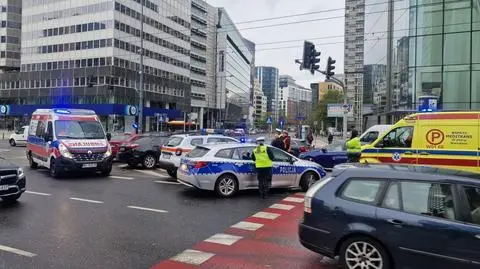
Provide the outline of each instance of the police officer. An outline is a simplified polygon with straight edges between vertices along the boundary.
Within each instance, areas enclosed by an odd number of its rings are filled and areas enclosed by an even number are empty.
[[[351,133],[351,139],[346,143],[347,149],[347,154],[349,162],[359,162],[361,154],[361,142],[359,137],[358,136],[358,131],[354,129]]]
[[[265,199],[268,193],[269,189],[271,185],[272,177],[272,168],[273,164],[272,161],[274,158],[273,152],[265,144],[265,137],[260,137],[256,139],[258,145],[253,151],[252,158],[255,162],[255,166],[257,171],[257,177],[259,185],[259,189],[261,197]]]

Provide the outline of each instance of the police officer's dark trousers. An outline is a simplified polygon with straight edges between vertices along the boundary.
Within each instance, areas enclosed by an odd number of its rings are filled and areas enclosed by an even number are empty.
[[[257,168],[257,179],[258,179],[260,195],[264,198],[266,197],[268,193],[271,186],[272,176],[272,169],[273,168],[270,167],[266,168]]]

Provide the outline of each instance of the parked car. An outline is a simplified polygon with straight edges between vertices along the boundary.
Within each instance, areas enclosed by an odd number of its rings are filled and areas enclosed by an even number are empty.
[[[342,170],[336,170],[331,177],[316,183],[305,193],[304,216],[299,225],[299,236],[301,244],[311,250],[331,258],[338,256],[340,265],[344,268],[374,268],[378,269],[401,268],[460,268],[465,269],[478,268],[480,263],[480,195],[480,176],[469,172],[428,167],[404,165],[363,165],[347,166]]]
[[[168,137],[166,134],[147,134],[139,136],[134,142],[125,143],[121,145],[119,151],[117,154],[117,161],[127,163],[130,167],[135,168],[140,164],[143,168],[149,169],[153,169],[157,166],[160,157],[161,151],[162,146],[167,143]]]
[[[112,156],[116,156],[122,144],[127,144],[132,143],[139,139],[141,135],[134,133],[122,133],[118,134],[113,134],[110,143],[112,150]]]
[[[255,164],[252,158],[253,151],[257,144],[227,143],[225,144],[206,144],[195,148],[182,159],[180,168],[178,171],[178,181],[187,186],[205,190],[215,191],[220,197],[231,197],[241,190],[258,188],[258,182],[255,169]],[[272,188],[296,188],[300,187],[305,192],[312,184],[326,175],[325,170],[319,165],[312,162],[301,160],[281,150],[269,146],[272,150],[275,157],[273,161],[273,169]]]
[[[305,153],[300,154],[299,158],[306,160],[312,161],[318,163],[326,169],[333,169],[333,167],[339,164],[345,163],[348,161],[346,145],[346,140],[337,140],[332,143],[324,148],[312,150]]]
[[[0,197],[3,201],[8,202],[13,202],[19,199],[26,190],[26,177],[24,173],[23,169],[16,165],[10,163],[0,156]]]
[[[18,130],[11,134],[9,138],[9,144],[13,147],[17,146],[18,145],[26,145],[28,136],[29,126],[23,126]]]
[[[200,145],[210,143],[235,143],[239,142],[238,140],[233,138],[221,135],[172,135],[161,149],[162,152],[159,163],[160,168],[165,169],[171,177],[176,178],[177,171],[180,166],[181,157],[188,153],[197,146]]]
[[[298,157],[300,154],[308,152],[311,148],[311,147],[305,139],[291,139],[291,145],[292,155]]]

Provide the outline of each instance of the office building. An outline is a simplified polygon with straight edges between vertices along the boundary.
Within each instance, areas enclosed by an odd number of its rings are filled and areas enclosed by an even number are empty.
[[[142,87],[144,91],[144,131],[153,130],[156,124],[150,121],[158,114],[164,114],[170,118],[183,118],[183,112],[190,112],[190,34],[191,0],[172,1],[160,0],[109,2],[92,2],[49,0],[24,0],[23,4],[22,17],[21,73],[5,73],[0,76],[0,102],[9,105],[8,114],[13,116],[29,114],[36,108],[42,107],[63,106],[94,109],[101,117],[103,123],[109,131],[131,131],[137,109],[126,109],[138,104],[138,90]],[[144,57],[143,85],[140,85],[141,53]],[[143,52],[141,48],[141,19],[142,9],[144,15],[143,32]]]
[[[267,98],[264,94],[260,86],[260,84],[257,79],[254,82],[254,101],[253,105],[254,107],[254,112],[253,116],[255,120],[260,120],[266,118],[267,108]]]
[[[480,1],[451,1],[443,0],[431,2],[423,1],[414,2],[405,0],[395,2],[394,6],[389,9],[385,1],[375,0],[366,0],[365,29],[372,29],[370,34],[366,33],[366,37],[365,65],[381,64],[386,66],[386,72],[385,91],[379,93],[377,100],[378,114],[373,115],[376,123],[394,122],[405,115],[418,110],[420,96],[435,96],[438,100],[439,109],[447,110],[480,110],[480,93],[478,89],[480,85],[480,51],[476,48],[480,47]],[[386,32],[393,32],[390,49]],[[377,10],[390,10],[387,14],[371,14]],[[394,17],[393,24],[389,27],[387,17]],[[381,39],[374,39],[372,33],[380,33]],[[390,56],[392,60],[390,66],[387,60]],[[382,111],[382,107],[386,107],[386,111]]]
[[[218,14],[217,37],[217,76],[216,108],[224,111],[222,118],[224,124],[231,125],[237,125],[248,120],[252,97],[251,93],[252,89],[252,83],[251,79],[252,69],[252,61],[255,53],[251,51],[252,45],[244,39],[236,27],[224,8],[218,8]],[[241,117],[241,122],[237,121]]]
[[[2,18],[1,20],[0,37],[0,72],[18,71],[20,68],[20,52],[21,36],[22,0],[2,0],[0,3],[0,14]]]
[[[263,92],[267,98],[267,113],[272,116],[275,121],[278,121],[279,116],[278,112],[279,106],[277,106],[277,102],[279,94],[279,71],[276,67],[261,66],[256,68],[256,79],[258,79],[261,86]]]
[[[318,101],[320,102],[324,101],[324,97],[327,92],[330,91],[338,91],[342,93],[343,91],[343,87],[336,82],[328,79],[323,82],[319,83],[319,92]]]
[[[300,124],[301,122],[306,120],[310,116],[312,112],[311,108],[312,98],[312,90],[297,84],[295,80],[291,76],[287,75],[281,75],[279,78],[280,81],[279,84],[281,86],[279,90],[278,105],[279,105],[278,110],[279,117],[285,119],[286,124],[295,125]]]
[[[191,46],[190,54],[191,56],[190,62],[191,100],[191,111],[198,119],[200,129],[205,126],[210,127],[215,127],[215,119],[219,111],[216,110],[215,90],[216,43],[217,9],[202,0],[192,0],[191,5],[191,38],[190,42]]]
[[[344,65],[345,83],[348,103],[353,105],[353,118],[349,118],[349,126],[354,126],[358,130],[362,130],[363,118],[363,67],[364,61],[365,7],[365,0],[345,0],[345,46],[344,57],[345,61]]]

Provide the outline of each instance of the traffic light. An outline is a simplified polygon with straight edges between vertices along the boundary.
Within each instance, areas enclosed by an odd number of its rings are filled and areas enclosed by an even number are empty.
[[[332,71],[336,68],[335,67],[336,60],[335,60],[330,57],[328,59],[326,74],[326,78],[329,79],[335,75],[335,72]]]
[[[302,68],[305,69],[310,70],[311,68],[311,57],[315,50],[315,45],[312,43],[308,41],[305,41],[304,44],[303,60],[302,64]]]
[[[320,58],[321,52],[318,52],[314,49],[311,60],[311,66],[310,70],[313,75],[317,69],[318,70],[321,67],[317,64],[320,62]]]

